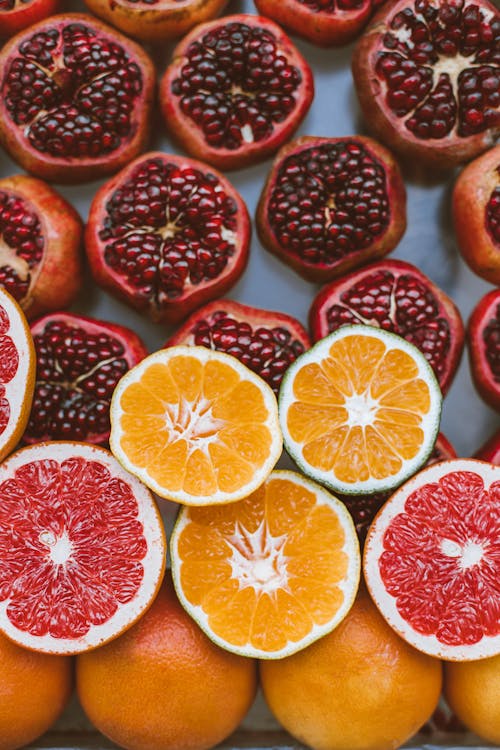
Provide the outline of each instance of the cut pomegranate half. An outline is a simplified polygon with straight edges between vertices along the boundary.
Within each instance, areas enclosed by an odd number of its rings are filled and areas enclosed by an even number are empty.
[[[369,530],[364,551],[364,574],[371,596],[387,621],[405,640],[421,651],[445,660],[468,661],[500,654],[499,584],[500,576],[500,467],[471,459],[455,459],[436,464],[421,471],[395,492],[382,508]]]
[[[471,373],[475,385],[480,395],[493,409],[500,411],[500,289],[495,289],[483,296],[473,310],[468,322],[468,348]]]
[[[190,345],[203,346],[234,356],[264,379],[277,394],[286,369],[296,358],[310,347],[309,335],[297,319],[283,313],[259,309],[226,299],[222,299],[210,303],[193,313],[183,325],[166,343],[165,347],[177,345]]]
[[[354,39],[365,25],[370,17],[374,6],[373,0],[255,0],[255,4],[259,13],[271,18],[288,29],[315,44],[326,47],[346,44]]]
[[[500,31],[500,13],[488,0],[398,0],[383,7],[358,43],[353,56],[353,75],[358,96],[367,124],[382,141],[407,157],[438,168],[447,168],[471,159],[493,145],[500,132],[500,60],[498,46]]]
[[[151,603],[160,585],[165,567],[166,549],[165,536],[159,512],[149,491],[137,480],[124,470],[107,450],[83,443],[56,442],[27,447],[10,456],[0,467],[0,544],[3,563],[0,572],[0,630],[21,646],[48,653],[73,654],[89,650],[111,640],[133,624]]]
[[[160,102],[166,126],[188,153],[223,169],[233,169],[256,163],[273,153],[292,135],[308,111],[314,95],[313,76],[308,64],[279,26],[261,16],[243,15],[230,16],[198,26],[180,42],[174,53],[174,58],[163,77],[160,88]]]
[[[257,226],[260,238],[265,248],[280,258],[306,279],[323,282],[339,276],[354,268],[385,255],[394,249],[406,230],[406,191],[396,162],[388,151],[371,139],[355,136],[344,138],[322,138],[305,136],[283,147],[276,158],[261,196],[257,211]]]
[[[109,438],[110,427],[109,408],[114,389],[121,377],[148,354],[146,347],[136,334],[128,328],[69,313],[56,313],[37,320],[31,327],[36,352],[37,370],[34,396],[29,421],[22,440],[27,443],[34,443],[46,440],[78,440],[91,443],[106,444]]]
[[[500,144],[475,160],[462,171],[457,180],[454,187],[452,205],[453,218],[459,250],[472,271],[493,284],[500,285]]]
[[[81,14],[55,15],[14,36],[0,51],[0,142],[21,166],[39,177],[60,182],[79,182],[115,172],[139,153],[145,147],[148,137],[155,75],[152,62],[141,47],[92,17]]]
[[[464,344],[464,327],[459,310],[449,297],[415,266],[400,260],[385,260],[370,265],[324,287],[315,298],[310,309],[309,320],[313,341],[319,340],[343,325],[350,324],[367,324],[397,333],[419,348],[432,366],[444,395],[448,391],[460,362]]]
[[[53,14],[56,13],[61,3],[60,0],[0,0],[0,38],[4,37],[7,38]]]
[[[497,430],[478,450],[474,455],[475,458],[489,462],[500,467],[500,430]]]
[[[237,281],[247,264],[251,228],[248,212],[242,198],[224,176],[206,165],[191,159],[157,152],[140,157],[99,189],[92,203],[86,233],[86,247],[91,268],[97,283],[138,310],[146,312],[154,321],[177,322],[203,303],[224,293]]]
[[[29,319],[48,311],[65,308],[73,302],[81,286],[82,276],[81,248],[83,229],[82,221],[73,207],[50,186],[38,179],[22,175],[18,175],[0,180],[0,283],[18,302]]]

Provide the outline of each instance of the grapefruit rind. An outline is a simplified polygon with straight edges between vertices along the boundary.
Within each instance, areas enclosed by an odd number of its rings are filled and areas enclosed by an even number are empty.
[[[233,356],[200,346],[178,345],[155,352],[144,359],[124,375],[118,383],[113,394],[110,410],[111,429],[110,438],[110,449],[117,459],[126,470],[138,478],[159,497],[185,505],[199,506],[224,504],[240,500],[253,492],[265,481],[281,456],[283,448],[282,434],[279,422],[277,400],[272,390],[263,379],[249,369]],[[205,495],[193,495],[181,490],[172,490],[156,481],[151,475],[147,468],[142,468],[129,458],[121,443],[124,434],[121,425],[121,416],[123,412],[121,401],[124,392],[131,385],[139,382],[148,368],[156,364],[167,364],[173,359],[180,356],[193,357],[204,364],[211,361],[217,361],[231,367],[239,377],[241,382],[249,382],[258,388],[262,395],[267,412],[267,420],[261,424],[268,429],[271,439],[271,444],[266,458],[254,472],[252,480],[231,492],[224,491],[219,488],[216,492]]]
[[[257,648],[250,643],[243,646],[236,645],[217,635],[209,624],[208,616],[200,605],[195,605],[188,599],[182,585],[182,561],[179,554],[179,542],[185,528],[191,523],[189,507],[181,507],[170,540],[170,549],[171,569],[174,586],[181,604],[211,640],[222,648],[233,653],[247,657],[267,660],[284,658],[302,650],[335,629],[343,620],[353,605],[358,590],[361,572],[361,558],[358,538],[352,517],[343,503],[318,484],[294,471],[284,470],[274,470],[269,476],[268,481],[284,479],[303,487],[316,495],[318,505],[326,505],[335,512],[345,534],[345,542],[342,550],[348,550],[348,569],[344,580],[337,583],[344,595],[343,603],[329,622],[320,626],[316,624],[307,636],[295,642],[289,642],[286,647],[272,652]]]
[[[399,486],[423,466],[430,457],[439,431],[442,405],[442,393],[434,372],[422,353],[415,346],[396,334],[368,325],[344,325],[316,343],[292,363],[284,375],[278,399],[281,429],[283,434],[284,447],[289,455],[302,472],[330,490],[345,495],[367,495],[390,491]],[[372,337],[385,343],[389,352],[392,349],[401,350],[410,355],[418,366],[419,376],[428,385],[431,404],[429,411],[422,419],[421,426],[425,436],[417,455],[412,459],[404,460],[402,469],[398,472],[382,479],[371,478],[350,483],[341,480],[333,474],[312,466],[303,456],[301,444],[293,440],[287,425],[287,411],[295,399],[293,392],[293,380],[298,371],[305,365],[323,360],[334,342],[351,335],[357,336]]]
[[[427,635],[416,631],[400,614],[395,598],[387,590],[379,570],[379,559],[383,549],[383,537],[391,522],[400,514],[404,512],[406,500],[414,491],[430,483],[434,483],[452,472],[472,472],[482,477],[486,491],[495,482],[500,482],[500,467],[474,459],[450,459],[427,467],[418,473],[395,492],[379,511],[368,532],[363,555],[363,571],[366,584],[372,599],[387,622],[400,636],[418,650],[429,655],[448,661],[472,661],[494,656],[500,653],[500,634],[496,636],[484,636],[476,643],[455,646],[443,643],[434,635]],[[429,580],[426,585],[431,598],[433,581]],[[495,555],[499,560],[500,542],[499,549]]]
[[[105,623],[92,626],[86,635],[73,638],[57,638],[50,635],[36,636],[21,630],[12,624],[7,616],[8,598],[0,603],[0,631],[17,644],[34,651],[58,655],[73,655],[94,649],[112,640],[134,624],[152,603],[161,585],[166,565],[166,540],[162,520],[156,504],[149,490],[123,469],[108,450],[98,446],[76,442],[54,441],[28,446],[17,451],[0,465],[0,483],[11,478],[17,469],[33,461],[53,460],[61,462],[69,458],[78,457],[104,464],[112,475],[130,486],[137,503],[137,521],[141,524],[147,544],[147,553],[141,560],[144,570],[144,575],[136,596],[129,602],[120,605],[117,611]]]

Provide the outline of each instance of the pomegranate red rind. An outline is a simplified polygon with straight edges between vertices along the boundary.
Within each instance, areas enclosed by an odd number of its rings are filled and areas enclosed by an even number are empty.
[[[174,52],[173,61],[164,74],[160,87],[160,102],[166,127],[187,152],[222,169],[233,169],[253,164],[266,158],[291,137],[307,113],[314,95],[313,76],[308,64],[279,26],[262,17],[242,14],[227,17],[198,26],[181,41]]]
[[[260,199],[257,211],[257,225],[259,236],[265,248],[285,262],[306,279],[319,282],[327,281],[392,251],[406,230],[406,192],[397,163],[386,149],[370,139],[358,136],[338,138],[322,138],[304,136],[284,146],[276,157]]]
[[[83,225],[80,217],[72,205],[51,187],[42,181],[25,175],[17,175],[0,180],[0,249],[2,253],[2,265],[0,269],[0,283],[18,302],[29,319],[48,311],[64,309],[73,302],[81,286],[83,274],[81,252]]]
[[[133,307],[147,314],[156,322],[176,323],[205,302],[226,293],[235,283],[245,269],[248,257],[251,227],[247,209],[240,195],[225,177],[211,167],[187,157],[151,152],[137,159],[100,188],[92,203],[85,237],[88,257],[92,272],[97,283]]]
[[[500,289],[495,289],[483,296],[473,310],[468,322],[468,347],[470,367],[473,381],[480,395],[493,409],[500,411]]]
[[[212,302],[193,313],[178,331],[166,342],[165,347],[177,345],[188,345],[203,346],[234,356],[264,379],[277,394],[286,369],[301,354],[309,348],[311,343],[308,334],[298,320],[286,314],[252,307],[227,299],[220,299]]]
[[[87,6],[96,15],[128,35],[143,41],[158,42],[182,36],[198,24],[214,18],[222,11],[227,4],[228,0],[115,0],[111,3],[101,0],[85,0]]]
[[[166,551],[165,536],[158,510],[150,493],[140,482],[125,472],[108,451],[85,443],[53,442],[24,448],[9,457],[0,467],[0,489],[2,496],[0,511],[0,541],[3,563],[0,573],[0,630],[21,646],[46,653],[73,654],[90,650],[114,638],[134,623],[151,603],[161,583],[165,565]]]
[[[0,37],[9,37],[47,17],[56,13],[60,5],[60,0],[0,0]]]
[[[69,313],[55,313],[44,317],[34,322],[31,327],[37,359],[37,371],[33,401],[29,420],[22,439],[26,444],[50,440],[77,440],[105,445],[108,441],[110,429],[109,408],[114,389],[120,378],[148,354],[146,347],[133,331],[122,326]]]
[[[380,10],[357,44],[352,61],[353,76],[360,104],[366,121],[373,133],[394,150],[411,159],[439,169],[451,167],[475,157],[493,145],[500,134],[500,74],[497,44],[500,31],[500,15],[495,6],[486,0],[399,0],[388,4]]]
[[[500,653],[499,583],[500,579],[500,467],[470,459],[456,459],[436,464],[421,471],[398,490],[381,509],[369,531],[364,550],[364,574],[371,596],[388,623],[408,642],[421,651],[445,660],[460,661],[480,659]]]
[[[406,262],[398,260],[384,260],[365,267],[329,284],[318,293],[311,306],[309,316],[310,327],[313,341],[319,340],[344,324],[366,324],[383,328],[402,336],[419,348],[432,366],[444,395],[448,391],[459,365],[464,345],[464,327],[459,310],[451,298],[416,267]]]
[[[153,64],[141,47],[91,16],[80,14],[64,14],[47,19],[14,36],[0,51],[0,142],[22,167],[39,177],[60,182],[76,182],[93,179],[115,172],[142,151],[148,140],[155,75]]]
[[[497,430],[478,450],[474,455],[475,458],[500,466],[500,430]]]
[[[492,284],[500,285],[500,144],[475,160],[462,171],[455,184],[452,201],[452,212],[458,247],[464,259],[473,272]]]
[[[255,0],[255,4],[259,13],[272,19],[284,27],[318,45],[326,47],[346,44],[354,39],[365,25],[371,15],[374,3],[370,0],[357,0],[346,2],[335,0],[285,0]]]

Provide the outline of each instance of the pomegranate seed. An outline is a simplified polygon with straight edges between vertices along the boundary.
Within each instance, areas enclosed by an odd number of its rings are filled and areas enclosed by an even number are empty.
[[[486,358],[492,373],[493,377],[496,382],[500,383],[500,304],[496,308],[496,313],[487,324],[483,332],[483,339],[485,347]]]
[[[0,268],[0,283],[18,302],[26,296],[30,286],[30,273],[41,261],[44,248],[44,240],[39,217],[26,200],[0,189],[0,244],[4,244],[13,251],[13,256],[17,256],[20,261],[11,263],[5,262]]]

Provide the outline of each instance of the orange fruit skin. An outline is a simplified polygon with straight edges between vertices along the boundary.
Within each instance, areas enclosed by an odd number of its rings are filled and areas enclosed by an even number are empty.
[[[127,750],[205,750],[214,746],[234,731],[252,704],[257,689],[257,668],[255,660],[231,654],[212,643],[179,604],[168,573],[155,601],[144,617],[122,636],[94,651],[80,655],[77,659],[77,690],[82,705],[89,718],[99,731]]]
[[[468,728],[487,741],[500,745],[500,655],[494,657],[468,662],[449,662],[444,664],[444,695],[451,708]]]
[[[31,742],[48,730],[56,720],[66,705],[73,689],[73,661],[71,657],[42,654],[24,649],[0,634],[0,750],[14,750]]]
[[[365,592],[360,592],[352,608],[342,623],[332,632],[303,651],[279,661],[260,662],[261,683],[267,703],[279,722],[296,738],[315,750],[393,750],[412,736],[431,715],[438,702],[442,684],[441,661],[417,651],[400,639],[385,622]]]

